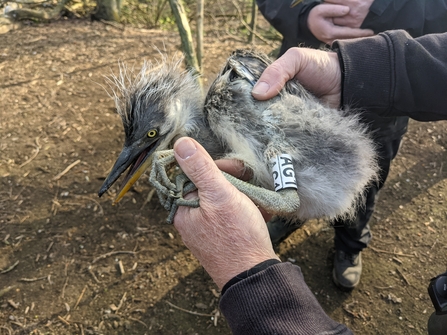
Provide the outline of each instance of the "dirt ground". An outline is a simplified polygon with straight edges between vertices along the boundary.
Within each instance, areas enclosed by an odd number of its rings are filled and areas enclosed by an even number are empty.
[[[35,25],[0,35],[0,334],[230,334],[229,329],[218,309],[219,294],[216,287],[184,245],[173,227],[163,223],[166,215],[155,199],[145,203],[150,187],[144,177],[117,206],[111,206],[116,187],[99,200],[97,192],[121,148],[123,139],[122,125],[104,88],[104,76],[116,69],[119,60],[139,67],[144,59],[159,58],[154,46],[171,53],[180,48],[177,33],[127,28],[123,30],[100,23],[67,20],[45,25]],[[336,320],[345,323],[357,334],[426,334],[426,320],[433,310],[426,289],[430,278],[446,270],[447,239],[446,222],[447,174],[443,165],[447,160],[447,123],[441,122],[435,124],[412,122],[400,153],[394,162],[391,174],[378,202],[372,225],[374,237],[371,247],[364,252],[364,270],[361,284],[352,292],[340,292],[331,281],[333,232],[325,222],[311,222],[282,243],[278,250],[281,259],[301,266],[307,282],[328,314]],[[205,77],[210,81],[232,49],[248,46],[244,42],[229,38],[208,36],[205,42]],[[263,50],[269,52],[273,47],[263,45]]]

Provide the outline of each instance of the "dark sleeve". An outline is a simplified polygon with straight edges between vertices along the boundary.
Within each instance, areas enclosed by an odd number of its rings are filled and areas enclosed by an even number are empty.
[[[447,32],[447,0],[375,0],[371,6],[368,14],[360,28],[371,29],[376,33],[382,32],[388,30],[402,29],[407,31],[412,37],[418,37],[426,34]]]
[[[359,107],[383,116],[407,116],[420,121],[447,120],[447,33],[427,35],[414,39],[403,31],[388,31],[372,37],[352,40],[336,41],[333,46],[339,57],[343,75],[342,84],[342,106]]]
[[[288,263],[280,263],[271,266],[236,283],[229,287],[221,298],[220,307],[233,333],[248,335],[275,334],[291,335],[300,334],[316,334],[347,335],[352,333],[347,327],[332,320],[323,310],[305,282],[299,267]]]
[[[257,0],[257,2],[259,9],[268,22],[283,36],[283,44],[286,44],[288,48],[303,45],[311,47],[318,47],[322,42],[315,38],[308,28],[307,23],[309,13],[312,8],[321,3],[321,1],[315,0],[312,1],[306,0],[292,8],[290,8],[291,0]]]

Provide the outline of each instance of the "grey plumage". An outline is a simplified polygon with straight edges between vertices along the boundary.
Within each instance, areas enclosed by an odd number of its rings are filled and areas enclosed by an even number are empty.
[[[292,156],[298,185],[299,207],[291,213],[275,213],[292,220],[325,217],[331,218],[351,216],[359,203],[364,189],[376,176],[377,168],[374,146],[365,129],[354,115],[325,107],[297,82],[289,82],[276,98],[266,101],[257,101],[250,95],[253,85],[270,61],[267,57],[260,53],[239,50],[232,54],[208,92],[204,100],[193,75],[189,72],[180,70],[181,60],[167,60],[155,65],[145,63],[139,74],[134,79],[124,68],[114,82],[118,89],[114,96],[118,112],[122,118],[126,135],[124,152],[139,151],[133,160],[131,171],[137,169],[136,160],[144,161],[156,150],[171,149],[175,139],[181,136],[190,136],[199,141],[214,159],[224,158],[237,159],[253,172],[252,184],[273,191],[270,159],[279,154],[288,154]],[[100,196],[108,189],[124,170],[116,174],[118,160],[100,191]],[[158,138],[148,140],[148,130],[156,130]]]

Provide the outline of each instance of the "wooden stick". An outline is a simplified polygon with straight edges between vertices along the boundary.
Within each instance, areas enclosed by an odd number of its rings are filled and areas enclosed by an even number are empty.
[[[142,321],[138,319],[132,317],[128,317],[128,319],[139,323],[143,325],[147,328],[148,328],[147,324],[146,324]]]
[[[19,166],[19,168],[21,168],[28,164],[37,157],[38,154],[40,150],[38,147],[34,150],[34,154],[26,161]]]
[[[65,294],[65,290],[68,284],[68,279],[69,277],[67,276],[61,292],[61,296],[64,300]]]
[[[85,285],[75,305],[73,308],[74,311],[78,306],[87,288],[87,285]]]
[[[0,329],[4,329],[7,330],[9,335],[12,335],[12,333],[11,329],[3,326],[0,326]]]
[[[4,270],[0,271],[0,274],[4,274],[13,270],[19,263],[19,261],[16,261],[15,263],[8,268]]]
[[[212,317],[213,315],[214,314],[197,313],[199,312],[190,311],[177,306],[173,304],[168,301],[165,302],[170,305],[172,307],[182,311],[193,315],[200,316]]]
[[[70,323],[62,317],[58,315],[58,319],[62,321],[62,322],[68,326],[70,326]]]
[[[118,310],[122,307],[126,298],[127,292],[125,292],[122,297],[118,306],[115,311],[115,314],[117,314]]]
[[[397,256],[410,257],[415,257],[414,255],[399,253],[383,250],[375,248],[371,246],[368,246],[368,248],[378,253],[382,253],[389,254]]]
[[[396,269],[397,271],[403,279],[407,285],[411,285],[410,283],[404,274],[397,268]]]
[[[137,252],[129,251],[114,251],[102,255],[96,258],[92,261],[92,265],[93,264],[100,260],[108,257],[111,256],[118,254],[130,254],[135,255],[136,253]]]
[[[77,160],[65,168],[65,170],[64,170],[53,178],[52,180],[55,181],[59,180],[59,179],[67,173],[68,173],[70,169],[71,169],[75,166],[81,162],[81,160]]]
[[[24,282],[33,282],[41,280],[46,279],[49,277],[47,276],[42,276],[44,277],[32,278],[23,278],[19,279],[19,281]]]

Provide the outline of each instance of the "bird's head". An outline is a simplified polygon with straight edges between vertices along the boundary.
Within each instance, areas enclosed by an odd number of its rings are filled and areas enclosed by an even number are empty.
[[[98,194],[100,196],[106,192],[127,169],[129,169],[115,200],[117,203],[151,164],[151,156],[157,150],[162,150],[170,148],[177,137],[187,135],[195,125],[193,121],[201,112],[203,104],[201,90],[197,83],[196,77],[191,73],[180,69],[183,58],[170,60],[163,56],[162,62],[155,64],[145,62],[141,70],[135,74],[133,70],[121,64],[119,75],[108,78],[114,92],[110,95],[115,99],[117,113],[121,116],[124,128],[125,137],[124,146],[111,171],[104,182]]]

